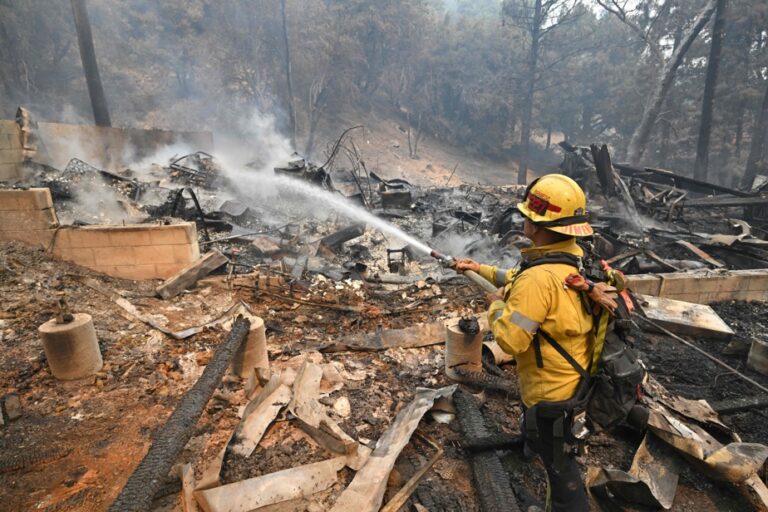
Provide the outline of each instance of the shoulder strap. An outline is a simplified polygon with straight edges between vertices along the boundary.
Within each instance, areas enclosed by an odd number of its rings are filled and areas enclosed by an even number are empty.
[[[520,265],[520,272],[524,271],[535,266],[547,264],[565,264],[575,267],[579,272],[583,271],[583,267],[582,258],[569,253],[561,252],[557,252],[555,253],[549,253],[536,259],[525,261]]]
[[[538,336],[540,335],[577,371],[582,378],[589,379],[589,372],[580,365],[556,340],[543,330],[539,329],[533,340],[537,366],[540,368],[543,367],[543,360],[541,354],[540,341],[539,343]]]

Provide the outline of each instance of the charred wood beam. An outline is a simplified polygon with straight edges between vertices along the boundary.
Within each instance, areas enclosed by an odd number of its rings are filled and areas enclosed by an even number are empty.
[[[753,197],[757,194],[749,193],[715,184],[680,175],[668,170],[652,168],[648,167],[642,168],[631,166],[627,164],[612,164],[623,176],[634,177],[640,177],[648,181],[704,194],[728,194],[741,197]]]
[[[196,424],[211,396],[220,383],[235,353],[247,336],[250,326],[250,320],[238,316],[224,342],[220,345],[199,379],[185,395],[167,421],[156,434],[153,442],[144,458],[130,477],[120,493],[109,509],[110,512],[143,512],[150,509],[153,497],[162,486],[176,459],[192,435]]]
[[[482,512],[520,512],[517,500],[510,484],[509,476],[496,453],[492,451],[471,452],[469,456],[473,472],[476,490],[478,495]],[[488,437],[491,433],[486,426],[484,418],[476,399],[469,394],[458,389],[454,395],[454,400],[458,418],[464,438],[470,442]]]

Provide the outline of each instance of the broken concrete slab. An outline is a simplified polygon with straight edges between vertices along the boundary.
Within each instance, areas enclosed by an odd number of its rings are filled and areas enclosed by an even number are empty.
[[[349,485],[342,493],[332,508],[331,512],[376,512],[381,506],[386,488],[387,480],[397,458],[410,439],[424,414],[430,409],[438,398],[451,396],[458,386],[454,385],[435,390],[422,388],[418,389],[414,398],[408,405],[401,410],[389,428],[378,441],[374,450],[363,467],[359,470]]]
[[[708,339],[728,340],[733,337],[734,331],[709,306],[647,295],[636,294],[641,310],[645,316],[669,330],[678,334],[704,337]]]
[[[166,300],[175,297],[186,289],[193,287],[198,280],[208,275],[209,273],[227,263],[230,260],[218,250],[212,250],[195,262],[179,271],[155,289],[157,295]]]

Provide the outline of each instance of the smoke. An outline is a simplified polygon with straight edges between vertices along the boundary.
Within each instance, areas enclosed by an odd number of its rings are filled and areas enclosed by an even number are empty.
[[[235,131],[228,130],[216,135],[217,158],[225,169],[240,169],[248,167],[257,171],[270,171],[277,165],[286,161],[293,152],[289,140],[278,131],[276,116],[254,108],[246,118],[235,120]]]

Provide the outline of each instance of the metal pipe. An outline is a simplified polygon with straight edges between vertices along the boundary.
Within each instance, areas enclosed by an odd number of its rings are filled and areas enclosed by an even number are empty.
[[[109,508],[109,512],[143,512],[150,510],[153,497],[160,487],[164,485],[166,478],[177,458],[192,435],[196,424],[211,396],[220,383],[234,355],[249,333],[250,321],[240,316],[235,321],[225,341],[221,343],[200,378],[183,397],[167,421],[157,432],[153,442],[144,458],[131,475],[119,495]]]

